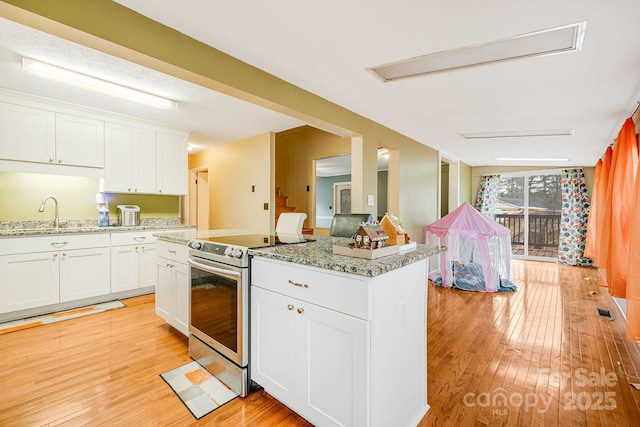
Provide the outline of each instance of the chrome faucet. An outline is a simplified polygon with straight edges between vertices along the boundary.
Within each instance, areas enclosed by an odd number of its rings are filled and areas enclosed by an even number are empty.
[[[55,217],[54,224],[55,228],[59,228],[60,224],[59,217],[59,213],[58,202],[56,198],[52,196],[47,196],[42,202],[42,203],[39,209],[39,212],[44,212],[45,208],[45,204],[47,200],[51,199],[54,201],[55,205]]]

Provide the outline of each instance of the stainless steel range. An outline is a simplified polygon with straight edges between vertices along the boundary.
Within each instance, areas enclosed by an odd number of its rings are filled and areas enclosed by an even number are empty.
[[[272,246],[282,244],[276,236],[257,234],[224,236],[193,240],[188,243],[189,253],[191,292],[190,299],[189,354],[210,372],[241,396],[246,396],[249,391],[249,276],[250,264],[248,249]],[[286,243],[296,243],[306,241],[302,238],[294,239],[287,235]]]

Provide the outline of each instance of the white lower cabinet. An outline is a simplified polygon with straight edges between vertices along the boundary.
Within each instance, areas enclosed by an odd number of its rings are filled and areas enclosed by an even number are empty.
[[[156,259],[156,238],[152,235],[158,231],[148,231],[146,232],[133,232],[113,233],[111,239],[111,293],[120,292],[147,287],[156,286],[157,282]]]
[[[252,379],[297,412],[317,425],[358,425],[357,420],[367,420],[367,407],[368,366],[367,361],[368,322],[309,303],[256,287],[252,287]]]
[[[110,293],[109,250],[109,235],[86,236],[62,236],[30,237],[2,240],[0,247],[0,271],[2,275],[2,285],[0,285],[0,313],[4,313],[97,296]]]
[[[59,265],[56,252],[9,255],[0,256],[0,270],[2,274],[2,280],[0,286],[0,313],[4,313],[58,303],[59,299]]]
[[[65,302],[107,294],[110,293],[109,252],[109,247],[104,247],[100,248],[80,249],[75,250],[61,251],[58,257],[60,264],[60,302]]]
[[[189,268],[187,264],[187,245],[162,241],[158,241],[157,248],[156,268],[157,274],[156,299],[156,314],[163,318],[170,325],[185,335],[189,336],[189,307],[190,295]]]
[[[316,426],[416,426],[428,410],[426,388],[426,312],[427,260],[422,260],[375,277],[368,277],[342,273],[254,256],[251,268],[251,378],[276,398]]]

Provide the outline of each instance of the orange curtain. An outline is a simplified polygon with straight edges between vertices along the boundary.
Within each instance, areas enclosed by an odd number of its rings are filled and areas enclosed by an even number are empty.
[[[638,344],[640,344],[640,177],[636,176],[635,195],[631,220],[631,239],[629,255],[629,261],[626,294],[626,329],[627,341]],[[640,173],[640,168],[637,172]]]
[[[629,257],[631,217],[633,205],[633,199],[638,162],[638,150],[633,120],[629,118],[625,122],[616,140],[612,158],[605,204],[605,214],[601,244],[609,246],[605,257],[598,261],[605,263],[608,288],[610,293],[615,297],[626,298],[626,292]]]
[[[596,239],[598,223],[597,212],[599,206],[605,202],[600,200],[601,194],[599,188],[599,183],[601,180],[600,174],[601,174],[603,160],[599,159],[596,165],[594,179],[593,189],[591,199],[591,206],[587,224],[587,232],[585,242],[584,256],[586,257],[593,258],[595,266],[596,261],[595,257],[596,253]]]
[[[607,192],[611,163],[613,152],[612,147],[607,147],[601,165],[600,170],[597,176],[597,186],[594,179],[594,197],[597,197],[595,209],[592,204],[592,207],[590,214],[595,216],[594,226],[596,247],[594,247],[592,256],[594,262],[594,266],[604,269],[606,266],[606,262],[608,251],[608,244],[603,244],[608,241],[608,234],[605,238],[603,231],[606,212],[606,204]]]

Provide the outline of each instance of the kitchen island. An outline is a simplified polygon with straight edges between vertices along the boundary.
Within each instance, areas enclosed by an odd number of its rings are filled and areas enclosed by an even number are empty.
[[[420,245],[413,251],[371,260],[332,254],[333,245],[347,245],[352,239],[319,237],[313,242],[249,250],[252,256],[251,277],[251,378],[268,392],[315,425],[396,426],[417,425],[428,410],[426,371],[426,317],[428,257],[442,251],[439,247]]]

